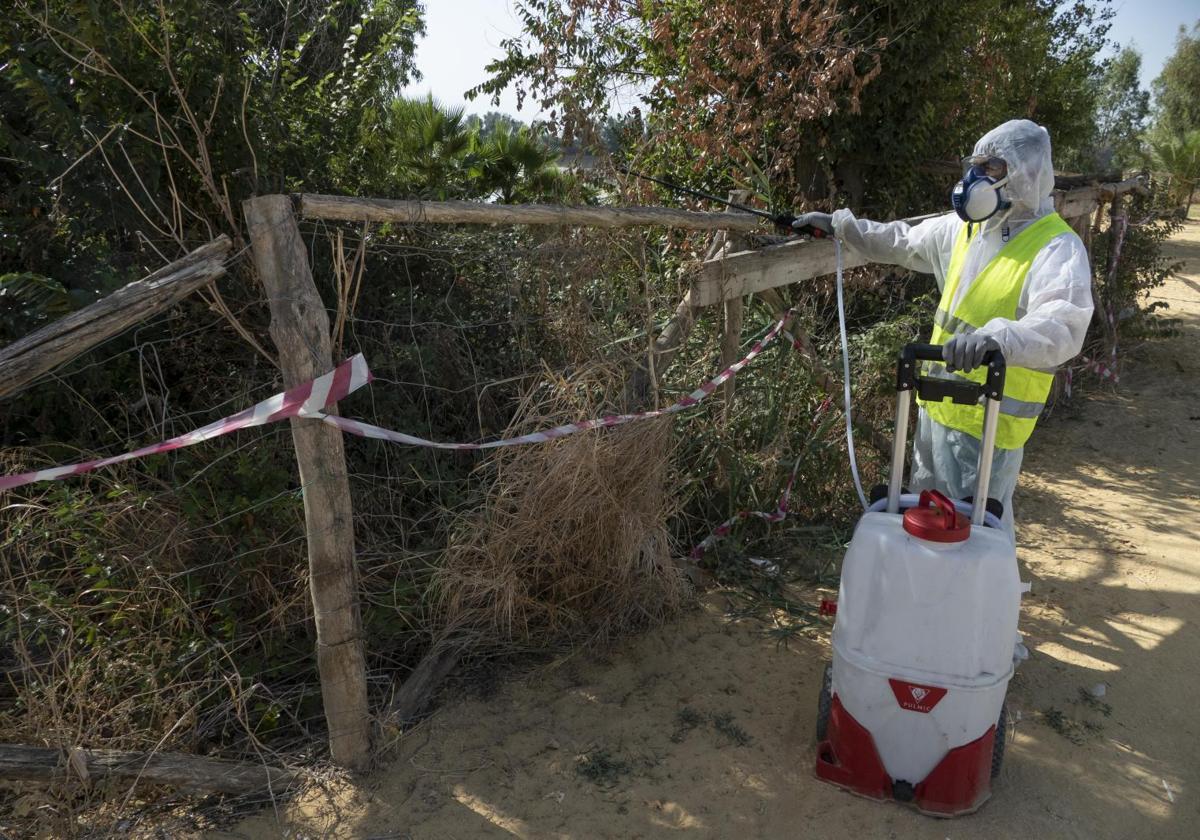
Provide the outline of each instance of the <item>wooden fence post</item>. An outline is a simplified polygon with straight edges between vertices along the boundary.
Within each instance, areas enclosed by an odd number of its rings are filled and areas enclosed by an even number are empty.
[[[724,318],[722,340],[722,369],[727,367],[739,360],[744,311],[741,295],[723,300]],[[735,394],[735,379],[731,378],[723,384],[723,419],[727,422],[731,416],[733,401]],[[733,190],[728,193],[728,201],[733,204],[745,205],[751,196],[750,190]],[[728,234],[731,252],[746,250],[746,238],[731,231]],[[730,208],[728,212],[740,212]]]
[[[370,730],[357,576],[354,558],[354,539],[350,493],[341,432],[319,421],[290,419],[303,493],[311,590],[317,638],[318,669],[332,757],[336,763],[360,771],[369,763]],[[247,199],[242,206],[249,226],[256,268],[267,295],[271,313],[270,333],[278,349],[285,387],[290,388],[333,369],[328,315],[313,278],[290,198],[280,194]]]

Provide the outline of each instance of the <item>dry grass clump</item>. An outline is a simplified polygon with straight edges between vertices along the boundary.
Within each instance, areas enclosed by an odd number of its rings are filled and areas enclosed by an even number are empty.
[[[609,639],[658,622],[678,611],[688,592],[687,580],[672,560],[667,522],[679,507],[670,478],[671,423],[660,419],[636,422],[616,428],[580,433],[552,442],[498,450],[487,465],[494,473],[482,511],[456,529],[437,577],[439,603],[446,626],[502,649],[542,648]],[[528,400],[512,434],[596,415],[597,393],[607,393],[605,372],[593,372],[543,388]]]

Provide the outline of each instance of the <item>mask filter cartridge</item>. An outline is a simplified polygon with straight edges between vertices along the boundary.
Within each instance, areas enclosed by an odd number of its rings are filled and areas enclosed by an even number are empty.
[[[987,175],[982,167],[972,166],[960,182],[956,183],[951,193],[951,204],[958,216],[966,222],[971,223],[982,222],[999,212],[1010,207],[1012,203],[1004,198],[1000,188],[1009,181],[1007,177],[997,180]]]

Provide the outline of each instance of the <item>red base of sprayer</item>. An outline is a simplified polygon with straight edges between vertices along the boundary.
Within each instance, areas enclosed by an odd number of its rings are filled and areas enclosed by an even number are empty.
[[[950,817],[973,813],[989,798],[991,791],[991,770],[995,731],[994,725],[978,739],[949,751],[925,779],[915,783],[892,779],[886,770],[870,733],[845,710],[838,696],[834,694],[825,739],[817,744],[816,774],[818,778],[856,794],[878,800],[894,800],[912,805],[924,813],[940,817]]]

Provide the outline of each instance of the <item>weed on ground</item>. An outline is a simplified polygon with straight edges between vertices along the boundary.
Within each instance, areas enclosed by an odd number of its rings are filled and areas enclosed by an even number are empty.
[[[753,740],[751,736],[735,722],[732,714],[723,713],[713,717],[713,725],[716,730],[738,746],[748,746]]]
[[[1106,717],[1112,716],[1112,706],[1108,703],[1102,700],[1086,688],[1080,687],[1078,690],[1079,698],[1079,702],[1091,709],[1100,713]]]
[[[621,777],[628,775],[631,771],[629,763],[614,757],[610,751],[604,748],[600,748],[580,757],[576,770],[578,774],[595,784],[602,787],[611,787],[617,784]]]
[[[702,726],[705,722],[705,716],[689,706],[683,706],[676,714],[676,729],[671,738],[672,742],[679,743],[684,741],[693,729]]]
[[[1069,716],[1062,710],[1052,706],[1042,712],[1043,719],[1048,726],[1073,744],[1080,745],[1102,732],[1103,728],[1100,724],[1090,721],[1076,719]]]

